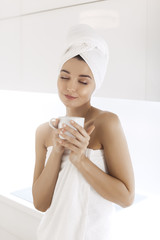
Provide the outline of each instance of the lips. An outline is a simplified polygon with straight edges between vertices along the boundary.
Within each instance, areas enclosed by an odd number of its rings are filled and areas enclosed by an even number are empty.
[[[73,100],[78,98],[70,95],[65,95],[66,98],[70,100]]]

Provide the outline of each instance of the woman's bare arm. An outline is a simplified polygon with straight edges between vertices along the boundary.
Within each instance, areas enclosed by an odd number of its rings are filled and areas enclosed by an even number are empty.
[[[54,131],[51,129],[49,129],[49,126],[45,124],[46,125],[42,125],[37,129],[36,134],[36,159],[34,172],[34,176],[32,190],[34,204],[35,208],[43,212],[47,210],[50,206],[52,199],[59,172],[61,163],[61,159],[63,154],[63,150],[55,147],[53,147],[52,151],[46,164],[45,166],[45,164],[47,149],[44,142],[45,139],[48,131]]]
[[[99,136],[98,137],[103,147],[108,170],[108,173],[106,173],[99,168],[83,154],[80,158],[72,162],[79,170],[92,187],[102,196],[106,199],[115,203],[123,207],[131,206],[134,198],[134,177],[133,170],[126,140],[119,120],[115,114],[109,113],[105,113],[96,121],[95,126]],[[72,145],[64,142],[64,146],[69,146],[72,150]]]
[[[126,140],[119,120],[117,116],[113,114],[107,115],[109,114],[105,114],[98,125],[99,127],[99,134],[101,142],[104,148],[104,152],[108,170],[108,175],[102,171],[88,159],[85,157],[80,163],[78,167],[79,169],[86,179],[93,187],[96,191],[106,199],[111,201],[123,207],[126,207],[131,205],[133,201],[134,197],[134,177],[133,170]]]

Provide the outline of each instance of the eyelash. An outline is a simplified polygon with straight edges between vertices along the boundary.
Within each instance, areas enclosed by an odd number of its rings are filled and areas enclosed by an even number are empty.
[[[78,81],[82,84],[87,85],[89,83]]]
[[[69,80],[69,78],[61,77],[60,78],[64,80]],[[89,83],[78,81],[82,84],[87,85]]]
[[[68,80],[70,78],[61,77],[59,78]]]

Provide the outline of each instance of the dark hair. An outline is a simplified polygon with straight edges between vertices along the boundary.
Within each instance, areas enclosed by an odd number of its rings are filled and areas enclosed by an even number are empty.
[[[78,60],[86,62],[85,61],[80,55],[77,55],[73,58],[79,59]]]

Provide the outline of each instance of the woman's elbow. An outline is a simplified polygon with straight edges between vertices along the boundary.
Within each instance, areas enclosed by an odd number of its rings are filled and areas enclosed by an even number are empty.
[[[119,205],[121,205],[121,207],[125,208],[129,207],[133,204],[135,196],[135,193],[133,192],[128,192],[127,196],[124,197],[123,202]]]
[[[46,212],[48,208],[43,207],[45,206],[41,206],[39,205],[34,203],[34,207],[39,211],[44,212]]]
[[[35,208],[39,211],[44,212],[46,212],[49,207],[44,205],[45,204],[42,204],[35,200],[33,200],[33,204]]]
[[[34,192],[34,189],[32,189],[33,203],[34,207],[39,211],[44,212],[46,212],[49,207],[49,204],[48,203],[43,201],[43,199],[39,196],[38,195],[38,194]]]

